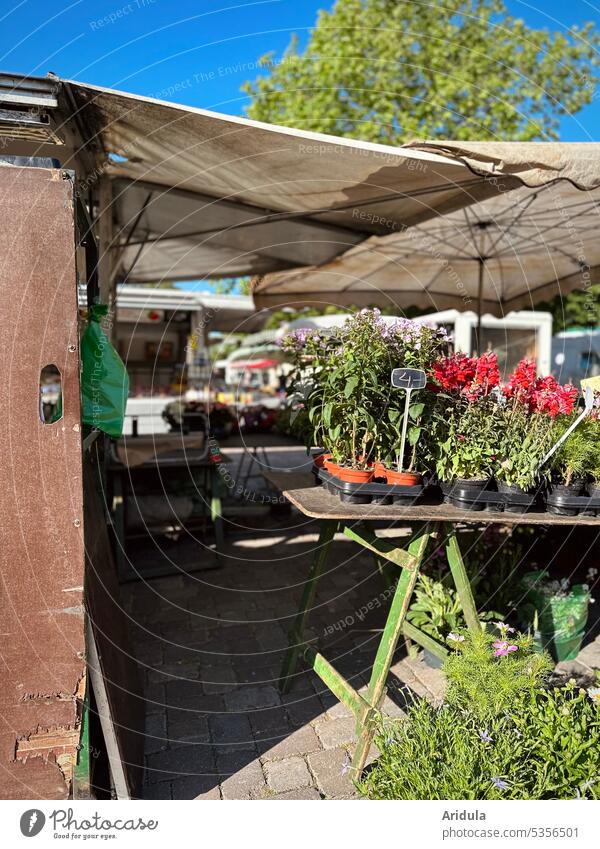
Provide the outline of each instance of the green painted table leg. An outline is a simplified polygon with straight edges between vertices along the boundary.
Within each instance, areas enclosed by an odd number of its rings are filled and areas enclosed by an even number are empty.
[[[408,547],[408,551],[415,559],[415,570],[402,569],[396,588],[385,626],[377,652],[366,696],[366,700],[373,709],[378,709],[384,695],[387,678],[397,644],[403,629],[403,624],[421,564],[426,552],[430,536],[430,532],[426,531],[414,538]],[[351,764],[356,778],[360,777],[365,765],[375,731],[372,722],[362,726],[357,722],[358,744]]]
[[[281,692],[285,693],[289,690],[291,679],[295,671],[299,655],[304,651],[303,637],[307,618],[314,601],[318,581],[326,564],[330,546],[337,528],[337,521],[324,521],[321,526],[317,550],[314,555],[309,577],[305,585],[299,609],[292,629],[289,636],[289,646],[284,659],[279,684]]]
[[[446,535],[446,555],[464,614],[468,629],[475,632],[481,631],[481,624],[477,612],[469,579],[466,570],[454,527],[446,524],[443,529]]]

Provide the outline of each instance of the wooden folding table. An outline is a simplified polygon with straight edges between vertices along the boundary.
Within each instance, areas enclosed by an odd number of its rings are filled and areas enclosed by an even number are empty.
[[[320,537],[295,621],[290,633],[289,646],[283,663],[280,684],[283,693],[289,689],[299,658],[303,657],[332,692],[351,709],[356,719],[357,746],[352,763],[354,777],[358,777],[364,768],[379,716],[379,710],[386,691],[386,681],[399,638],[402,634],[442,658],[448,653],[445,647],[405,620],[414,587],[431,539],[435,537],[443,545],[468,629],[477,630],[481,628],[468,576],[457,539],[456,526],[462,524],[540,525],[600,526],[600,518],[588,516],[567,517],[540,512],[515,513],[462,510],[449,505],[384,506],[371,504],[361,505],[344,503],[321,486],[284,492],[287,499],[305,515],[321,522]],[[326,566],[330,545],[337,530],[374,554],[378,567],[385,561],[388,568],[400,571],[372,669],[368,687],[364,697],[329,663],[316,647],[304,641],[304,630],[315,596],[318,581]],[[409,545],[405,549],[376,535],[371,523],[384,521],[397,525],[415,525]]]

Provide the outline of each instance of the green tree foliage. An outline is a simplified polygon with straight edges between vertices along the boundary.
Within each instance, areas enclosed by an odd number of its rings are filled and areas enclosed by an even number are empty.
[[[242,87],[252,99],[247,111],[251,119],[385,143],[405,142],[413,138],[449,138],[461,140],[513,140],[556,139],[561,115],[576,113],[592,100],[599,65],[598,34],[591,23],[561,31],[533,28],[509,14],[503,0],[431,0],[424,2],[397,0],[337,0],[330,12],[322,10],[304,52],[300,52],[295,37],[279,62],[271,53],[260,60],[268,73]]]

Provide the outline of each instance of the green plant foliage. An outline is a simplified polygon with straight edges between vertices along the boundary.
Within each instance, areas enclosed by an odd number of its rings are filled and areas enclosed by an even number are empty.
[[[444,668],[448,683],[447,699],[449,703],[470,711],[479,722],[485,722],[511,709],[518,693],[532,692],[552,667],[549,657],[545,653],[533,653],[533,641],[530,636],[517,635],[513,641],[508,633],[499,637],[490,631],[472,635],[457,644],[460,648],[448,656]],[[505,656],[495,657],[495,645],[504,642],[517,647],[515,651],[511,651]]]
[[[470,403],[461,398],[455,399],[441,392],[437,397],[435,408],[429,424],[426,446],[428,460],[440,480],[448,482],[458,478],[486,478],[492,473],[493,464],[498,448],[498,419],[497,406],[492,399],[481,399],[476,403]]]
[[[266,73],[242,88],[252,98],[247,113],[253,119],[383,143],[404,142],[416,137],[467,140],[525,140],[557,138],[560,115],[574,114],[591,102],[596,88],[598,36],[592,24],[555,31],[528,27],[523,20],[509,15],[503,0],[435,0],[425,3],[391,0],[337,0],[330,12],[322,10],[304,52],[299,52],[295,37],[279,62],[271,53],[261,60]]]
[[[600,429],[598,420],[587,418],[570,434],[551,460],[551,471],[553,479],[566,485],[585,479],[588,474],[595,476],[600,468]],[[556,420],[552,436],[552,443],[556,442],[579,414],[578,411],[569,417],[563,416]]]
[[[294,357],[295,371],[292,379],[291,404],[305,404],[310,425],[309,437],[312,444],[324,446],[333,456],[334,461],[356,468],[365,468],[375,459],[390,459],[409,470],[414,465],[430,392],[421,391],[409,410],[408,447],[405,458],[399,458],[405,393],[391,388],[390,376],[393,368],[404,367],[427,369],[445,344],[445,331],[437,330],[402,318],[390,327],[381,317],[380,311],[363,309],[349,318],[342,326],[326,333],[300,329],[284,338],[282,348]]]
[[[599,689],[581,690],[572,682],[561,688],[547,688],[543,681],[550,664],[545,656],[532,654],[527,640],[518,636],[514,641],[519,650],[494,658],[488,635],[472,642],[466,637],[459,652],[450,656],[445,665],[450,684],[444,704],[436,706],[423,699],[414,701],[404,721],[383,720],[376,742],[381,754],[358,787],[370,799],[466,800],[509,799],[513,800],[600,798],[600,732]],[[483,692],[485,697],[472,698]]]
[[[496,420],[497,434],[496,440],[498,461],[495,466],[495,477],[506,484],[518,486],[524,490],[529,490],[538,483],[540,478],[548,475],[549,471],[546,466],[538,472],[541,462],[553,444],[554,420],[542,413],[530,413],[522,404],[510,403],[500,410]]]
[[[439,581],[433,580],[421,572],[415,588],[413,599],[407,614],[407,620],[424,632],[442,642],[450,632],[456,631],[464,627],[464,618],[456,590]]]

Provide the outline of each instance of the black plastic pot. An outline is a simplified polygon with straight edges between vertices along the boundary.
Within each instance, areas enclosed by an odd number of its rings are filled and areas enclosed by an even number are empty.
[[[526,512],[529,506],[531,506],[533,496],[532,493],[515,484],[508,484],[503,481],[498,481],[497,484],[498,491],[505,496],[505,511],[513,513],[521,513]]]
[[[441,484],[444,495],[444,501],[460,509],[479,511],[486,509],[486,500],[480,497],[485,490],[489,482],[489,479],[472,479],[456,478],[455,480]]]
[[[584,487],[583,483],[578,481],[569,485],[561,484],[552,484],[550,491],[547,497],[547,511],[553,515],[575,516],[579,514],[580,510],[577,506],[571,506],[568,501],[573,497],[577,498],[582,495]]]

